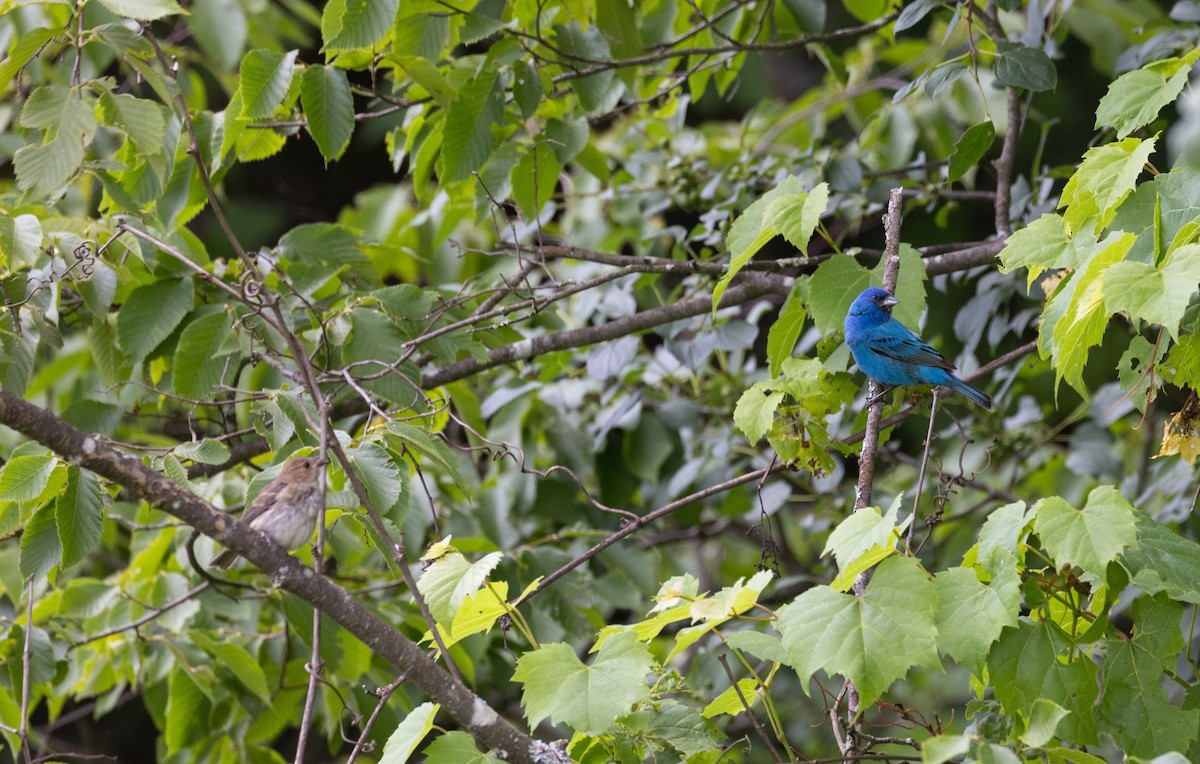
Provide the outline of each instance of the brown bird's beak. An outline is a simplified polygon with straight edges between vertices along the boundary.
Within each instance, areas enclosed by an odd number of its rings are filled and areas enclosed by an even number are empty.
[[[315,461],[315,466],[320,467],[324,467],[330,463],[329,457],[325,456],[321,456]]]
[[[889,295],[880,302],[881,307],[891,307],[899,304],[899,300],[894,297]]]

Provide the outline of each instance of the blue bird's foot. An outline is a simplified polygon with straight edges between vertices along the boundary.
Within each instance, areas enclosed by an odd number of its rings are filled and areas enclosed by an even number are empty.
[[[895,389],[895,386],[890,386],[871,396],[866,401],[863,408],[868,408],[880,401],[890,392]]]

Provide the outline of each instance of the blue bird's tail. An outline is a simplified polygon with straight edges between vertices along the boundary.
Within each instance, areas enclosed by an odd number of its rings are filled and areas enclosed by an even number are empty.
[[[952,374],[947,374],[949,380],[946,385],[958,393],[987,409],[992,409],[992,398],[987,394],[973,387]]]

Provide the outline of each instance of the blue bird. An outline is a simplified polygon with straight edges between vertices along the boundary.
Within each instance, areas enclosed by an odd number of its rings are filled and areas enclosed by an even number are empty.
[[[879,383],[890,386],[930,385],[947,387],[988,409],[992,406],[992,397],[966,383],[952,373],[955,369],[940,353],[923,341],[891,315],[891,308],[900,302],[883,288],[869,286],[852,303],[844,323],[845,339],[860,369]]]

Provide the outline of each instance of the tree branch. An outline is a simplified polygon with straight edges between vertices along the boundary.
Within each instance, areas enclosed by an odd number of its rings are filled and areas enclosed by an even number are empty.
[[[77,464],[123,486],[129,492],[198,529],[267,572],[281,588],[297,596],[323,612],[406,675],[434,701],[442,705],[479,743],[509,761],[533,764],[532,751],[534,740],[508,723],[481,698],[433,662],[424,651],[355,599],[344,589],[319,576],[286,551],[139,460],[126,455],[78,429],[49,412],[30,403],[5,388],[0,388],[0,423],[48,447],[68,461]]]

